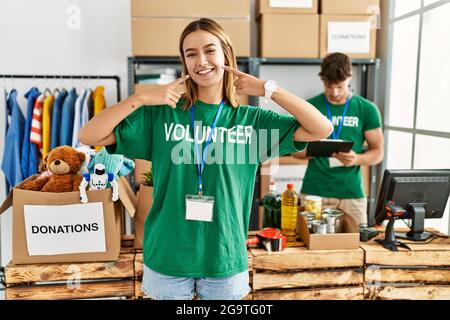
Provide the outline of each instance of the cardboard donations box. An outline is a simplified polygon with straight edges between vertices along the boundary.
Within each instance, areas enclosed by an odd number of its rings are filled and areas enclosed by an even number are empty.
[[[318,0],[260,0],[256,3],[257,7],[257,11],[258,15],[271,14],[318,14]]]
[[[190,17],[194,18],[203,17],[218,17],[241,18],[246,18],[250,16],[250,0],[216,0],[212,1],[206,0],[163,0],[131,0],[131,12],[132,16],[151,17],[164,17],[168,18],[173,17]]]
[[[360,236],[358,227],[353,219],[350,215],[346,214],[342,215],[341,223],[342,233],[328,234],[311,234],[309,231],[306,219],[299,213],[297,219],[297,230],[298,236],[310,250],[327,250],[350,249],[355,249],[359,248],[359,240]]]
[[[321,13],[324,14],[359,14],[380,15],[380,0],[321,0]]]
[[[197,19],[186,17],[165,18],[157,17],[132,17],[132,51],[134,56],[179,56],[179,39],[184,28],[190,23]],[[247,57],[251,55],[251,50],[250,46],[251,40],[251,31],[250,18],[227,18],[219,17],[213,19],[221,25],[230,38],[234,48],[235,54],[239,57]]]
[[[111,188],[95,191],[86,191],[90,203],[84,204],[80,203],[80,192],[53,193],[30,191],[19,189],[20,184],[12,190],[0,208],[0,214],[12,206],[13,210],[13,241],[12,264],[23,264],[103,261],[113,261],[118,259],[121,245],[121,220],[124,206],[130,214],[134,216],[136,200],[126,179],[122,176],[119,180],[119,194],[120,200],[113,202]]]
[[[179,56],[179,39],[183,30],[189,23],[202,17],[214,19],[222,26],[231,39],[236,55],[245,57],[251,55],[251,16],[249,0],[216,0],[212,1],[204,0],[133,0],[131,6],[132,51],[134,56]]]
[[[319,58],[319,15],[315,14],[265,14],[261,16],[260,25],[260,53],[261,57],[274,58]]]
[[[320,15],[320,57],[323,58],[330,53],[339,52],[345,53],[350,57],[356,59],[373,59],[376,55],[376,32],[377,30],[372,17],[363,15]]]

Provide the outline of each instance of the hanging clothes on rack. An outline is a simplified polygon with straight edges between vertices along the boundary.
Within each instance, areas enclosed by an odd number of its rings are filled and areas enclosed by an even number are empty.
[[[91,94],[87,102],[88,106],[88,118],[89,120],[93,118],[94,116],[94,91],[91,91]]]
[[[7,93],[6,89],[0,91],[0,107],[5,106],[5,114],[4,151],[1,165],[1,169],[5,174],[6,191],[10,191],[10,187],[31,176],[38,173],[39,164],[42,158],[51,150],[61,145],[74,145],[78,148],[81,144],[78,140],[78,131],[96,114],[102,111],[106,106],[104,93],[105,88],[102,84],[94,88],[87,88],[83,90],[81,99],[78,106],[78,112],[75,119],[75,106],[78,96],[75,88],[68,90],[55,88],[52,92],[48,87],[42,94],[37,87],[32,87],[23,95],[27,101],[26,118],[17,103],[18,92],[14,89]],[[38,79],[45,79],[48,85],[50,79],[69,79],[73,84],[75,79],[103,79],[114,80],[117,94],[117,101],[120,101],[120,78],[116,76],[74,75],[24,75],[0,74],[3,79],[33,79],[33,83]]]
[[[6,87],[5,86],[1,92],[2,94],[1,100],[0,102],[3,107],[5,111],[4,112],[5,118],[4,116],[5,121],[4,130],[4,145],[5,147],[6,138],[9,127],[9,114],[7,104],[7,99],[8,93],[6,89]],[[5,176],[5,186],[6,194],[8,194],[8,191],[10,187],[10,186]]]
[[[36,100],[33,111],[33,115],[31,124],[30,137],[30,142],[33,146],[29,149],[33,152],[30,155],[30,163],[37,163],[37,166],[32,168],[36,174],[39,170],[39,163],[41,159],[42,150],[42,116],[44,101],[44,97],[45,97],[43,93],[41,93]]]
[[[43,110],[42,127],[42,141],[43,147],[42,156],[44,159],[49,152],[50,152],[51,140],[51,135],[52,117],[51,119],[52,114],[52,110],[54,102],[54,97],[51,93],[45,97]]]
[[[91,118],[90,117],[90,109],[92,109],[92,95],[93,91],[90,89],[88,89],[84,103],[82,109],[81,121],[81,125],[80,128],[84,126]]]
[[[21,164],[21,168],[23,177],[26,178],[38,172],[38,158],[39,152],[36,145],[30,143],[30,133],[34,107],[36,100],[41,93],[36,87],[33,87],[24,95],[27,100],[27,110],[24,131],[24,136],[22,145]]]
[[[2,168],[6,178],[6,191],[8,194],[11,188],[23,180],[21,168],[21,155],[24,133],[25,119],[17,101],[17,91],[13,88],[8,95],[6,106],[6,117],[7,129],[4,150],[8,151],[3,153]]]
[[[53,149],[60,145],[61,125],[61,116],[62,108],[64,101],[68,94],[68,92],[64,89],[62,89],[55,99],[55,101],[53,107],[52,117],[51,140],[51,149]]]
[[[61,128],[60,141],[60,145],[66,145],[71,146],[72,141],[74,114],[75,110],[75,104],[78,97],[77,93],[75,88],[72,88],[64,101],[61,113]]]
[[[106,108],[106,103],[104,95],[104,90],[105,90],[104,86],[97,86],[95,90],[94,91],[94,100],[93,98],[94,106],[94,116]]]
[[[84,89],[82,93],[78,98],[75,105],[75,110],[73,126],[72,139],[71,145],[74,149],[78,146],[79,142],[78,137],[78,133],[81,128],[82,124],[81,123],[82,110],[87,94],[87,89]]]
[[[106,103],[104,95],[104,86],[97,86],[93,94],[93,100],[94,116],[96,115],[106,108]],[[98,146],[96,146],[94,150],[98,151],[103,147]]]
[[[42,93],[37,99],[33,110],[33,114],[30,135],[30,141],[31,143],[36,145],[38,149],[40,154],[42,154],[42,118],[43,110],[45,95]]]

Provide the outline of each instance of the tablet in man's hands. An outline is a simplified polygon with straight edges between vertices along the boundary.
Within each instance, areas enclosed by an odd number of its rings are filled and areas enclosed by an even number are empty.
[[[350,152],[353,146],[354,142],[349,140],[334,140],[326,139],[324,140],[316,141],[308,143],[306,157],[331,157],[333,153],[344,152]]]

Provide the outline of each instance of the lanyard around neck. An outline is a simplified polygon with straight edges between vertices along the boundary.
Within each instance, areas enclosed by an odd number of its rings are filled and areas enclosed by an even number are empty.
[[[204,148],[202,157],[200,158],[199,146],[195,128],[195,103],[191,108],[191,118],[193,133],[195,150],[197,161],[197,167],[199,179],[199,196],[202,196],[203,188],[203,182],[202,175],[203,173],[207,150],[211,142],[212,136],[215,129],[223,108],[225,100],[222,100],[218,111],[216,115],[210,132],[206,140],[205,148]],[[201,158],[201,163],[199,162]]]
[[[337,132],[335,129],[332,134],[332,138],[335,140],[339,139],[339,137],[341,133],[343,127],[344,119],[347,113],[351,97],[350,93],[349,95],[346,102],[342,116],[342,120],[339,122],[339,126]],[[329,103],[325,95],[324,96],[325,102],[327,110],[329,120],[333,123],[332,118],[331,111]]]

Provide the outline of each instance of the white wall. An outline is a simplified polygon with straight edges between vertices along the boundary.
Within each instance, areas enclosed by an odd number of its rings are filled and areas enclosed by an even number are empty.
[[[130,0],[97,0],[93,1],[85,0],[1,0],[0,5],[0,74],[15,74],[118,75],[121,79],[121,93],[124,98],[127,94],[127,57],[131,55],[131,37]],[[79,89],[88,85],[92,87],[100,83],[105,85],[107,104],[111,106],[116,100],[115,82],[109,80],[93,81],[63,81],[27,80],[15,79],[14,86],[18,91],[20,108],[26,113],[26,102],[23,96],[33,84],[41,88],[47,85],[51,87],[63,85],[67,87],[75,86]],[[1,216],[1,265],[5,265],[11,258],[11,209]],[[0,104],[0,163],[3,156],[4,132],[4,115],[3,104]],[[2,203],[5,197],[4,177],[1,171],[0,176],[0,200]],[[6,80],[6,88],[11,89],[11,80]],[[4,87],[4,80],[0,78],[0,87]]]

